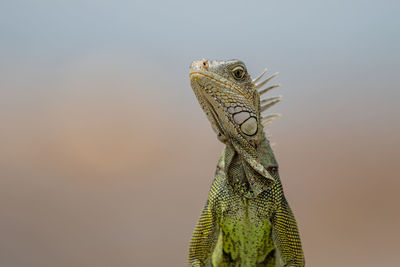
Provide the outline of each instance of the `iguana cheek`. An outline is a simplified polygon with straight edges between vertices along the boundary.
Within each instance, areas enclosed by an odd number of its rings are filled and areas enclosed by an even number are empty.
[[[240,112],[233,115],[233,118],[235,122],[239,125],[240,125],[249,118],[250,118],[250,113],[245,111],[241,112]]]
[[[243,112],[235,113],[233,116],[234,122],[239,125],[242,132],[247,135],[250,136],[254,135],[257,131],[258,130],[258,126],[257,119],[250,114],[250,113],[246,111],[241,111]]]
[[[258,127],[258,124],[256,118],[252,117],[248,118],[246,121],[242,123],[240,128],[243,133],[249,136],[250,136],[254,135],[257,131]]]

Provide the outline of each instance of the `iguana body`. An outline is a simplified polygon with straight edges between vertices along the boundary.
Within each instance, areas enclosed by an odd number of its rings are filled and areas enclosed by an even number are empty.
[[[304,258],[295,219],[284,196],[278,172],[278,166],[261,124],[261,112],[278,102],[280,98],[269,98],[260,102],[260,95],[278,86],[273,86],[257,91],[261,87],[273,77],[256,85],[255,83],[263,74],[253,82],[250,77],[243,62],[237,60],[223,61],[213,61],[201,60],[192,62],[190,69],[191,85],[200,104],[208,117],[217,136],[226,146],[219,161],[209,196],[193,235],[189,250],[189,266],[198,266],[304,266]],[[266,116],[268,121],[275,116]]]

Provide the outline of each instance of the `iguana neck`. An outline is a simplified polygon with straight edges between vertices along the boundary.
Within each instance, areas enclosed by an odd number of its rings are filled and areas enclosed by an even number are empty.
[[[253,198],[263,191],[267,190],[271,185],[271,181],[261,175],[249,165],[245,158],[235,147],[231,142],[227,141],[218,164],[218,169],[223,170],[227,178],[227,183],[236,191],[248,198]],[[257,157],[262,166],[271,174],[277,169],[278,165],[269,142],[264,133],[262,133],[262,141],[254,147],[256,151]]]

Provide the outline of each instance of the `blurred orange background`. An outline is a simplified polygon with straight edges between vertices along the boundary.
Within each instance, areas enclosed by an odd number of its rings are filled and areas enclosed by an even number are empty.
[[[254,78],[265,67],[281,73],[275,81],[284,85],[273,93],[284,95],[283,101],[272,110],[284,115],[269,128],[286,194],[297,219],[308,266],[396,266],[400,223],[399,203],[400,141],[399,100],[400,40],[397,2],[354,1],[350,4],[344,1],[273,2],[269,1],[251,3],[170,1],[157,3],[116,1],[112,3],[87,1],[58,3],[51,1],[5,1],[0,9],[0,201],[0,266],[12,267],[75,266],[185,266],[188,242],[206,199],[216,164],[223,146],[218,142],[189,85],[188,68],[191,61],[199,58],[220,59],[237,58],[243,60]]]

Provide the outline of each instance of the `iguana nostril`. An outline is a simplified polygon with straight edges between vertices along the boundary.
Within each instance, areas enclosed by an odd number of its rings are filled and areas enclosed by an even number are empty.
[[[203,60],[202,65],[203,63],[203,67],[207,69],[209,66],[209,64],[207,60]]]

